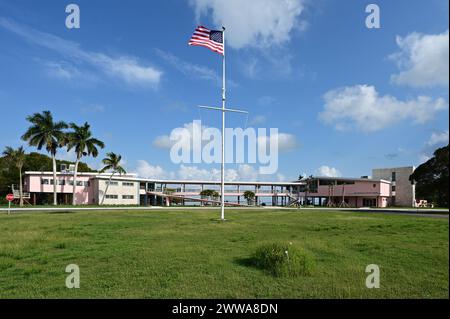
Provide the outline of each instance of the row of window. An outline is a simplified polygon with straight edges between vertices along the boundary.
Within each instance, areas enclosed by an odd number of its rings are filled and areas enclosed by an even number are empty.
[[[54,180],[52,179],[47,179],[41,178],[41,185],[52,185],[54,184]],[[90,182],[88,181],[77,181],[76,184],[78,186],[90,187]],[[66,185],[66,180],[57,180],[57,185]],[[73,180],[71,180],[67,183],[71,186],[73,186],[74,183]]]
[[[53,185],[53,179],[49,179],[41,178],[41,184],[44,185]],[[89,187],[90,185],[90,181],[78,181],[76,182],[77,186],[82,186]],[[118,186],[120,182],[114,181],[109,181],[105,182],[111,186]],[[122,186],[133,187],[135,183],[131,182],[122,182]],[[56,185],[66,185],[66,180],[58,180]],[[68,183],[69,185],[73,186],[73,180],[69,180]]]
[[[119,184],[119,182],[117,181],[106,181],[106,184],[112,186],[118,186]],[[122,186],[126,186],[133,187],[134,185],[134,183],[132,182],[122,182]]]
[[[118,199],[118,195],[108,194],[104,196],[106,197],[104,198],[109,199]],[[134,195],[122,195],[122,199],[134,199]]]

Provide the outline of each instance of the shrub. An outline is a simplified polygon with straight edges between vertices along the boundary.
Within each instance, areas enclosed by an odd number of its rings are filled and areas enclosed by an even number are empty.
[[[278,243],[269,243],[261,246],[257,249],[252,259],[254,260],[255,266],[266,271],[275,276],[287,276],[291,277],[311,275],[314,267],[314,260],[312,256],[308,254],[303,250],[296,247],[290,244]]]

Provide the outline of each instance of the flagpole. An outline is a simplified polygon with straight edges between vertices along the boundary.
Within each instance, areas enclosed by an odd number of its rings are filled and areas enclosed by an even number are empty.
[[[224,191],[225,183],[225,120],[226,98],[226,75],[225,70],[226,72],[225,65],[226,67],[225,60],[225,27],[222,27],[223,33],[222,31],[223,47],[223,76],[222,99],[222,151],[221,174],[221,220],[225,220],[225,189]]]

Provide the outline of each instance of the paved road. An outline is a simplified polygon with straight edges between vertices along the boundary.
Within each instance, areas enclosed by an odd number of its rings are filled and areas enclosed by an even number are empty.
[[[352,212],[376,214],[404,215],[420,217],[441,218],[449,218],[449,210],[441,209],[435,209],[419,210],[412,208],[393,208],[367,209],[345,208],[302,208],[276,207],[266,206],[264,207],[238,207],[228,208],[226,209],[239,210],[250,210],[273,209],[299,211],[311,211],[324,210],[331,211]],[[126,210],[144,210],[148,211],[155,210],[205,210],[218,209],[218,207],[162,207],[158,206],[152,207],[144,207],[139,206],[135,207],[79,207],[75,208],[71,207],[35,207],[15,208],[11,208],[11,212],[17,213],[18,212],[43,212],[86,211],[103,211]],[[7,212],[9,208],[0,208],[0,212]]]

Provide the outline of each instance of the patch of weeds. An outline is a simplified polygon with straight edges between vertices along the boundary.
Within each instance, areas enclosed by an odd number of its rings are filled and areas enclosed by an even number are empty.
[[[251,259],[256,267],[266,271],[272,275],[277,277],[284,276],[288,277],[307,276],[311,275],[314,269],[315,263],[313,257],[305,251],[290,244],[280,243],[268,243],[257,248]]]

